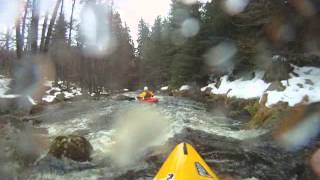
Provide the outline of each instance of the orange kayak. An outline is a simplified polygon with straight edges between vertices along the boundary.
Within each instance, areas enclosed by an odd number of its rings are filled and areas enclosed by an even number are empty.
[[[146,98],[140,101],[149,102],[156,103],[160,101],[158,100],[160,99],[153,97],[149,98]]]

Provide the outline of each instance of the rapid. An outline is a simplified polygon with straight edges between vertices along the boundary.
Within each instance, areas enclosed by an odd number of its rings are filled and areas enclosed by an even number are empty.
[[[264,129],[250,130],[243,129],[243,123],[236,119],[230,119],[220,114],[209,111],[205,104],[184,98],[165,96],[159,96],[160,102],[156,104],[141,103],[136,101],[121,101],[110,98],[102,98],[98,100],[92,100],[84,99],[60,104],[50,105],[47,110],[38,115],[37,118],[42,120],[41,127],[47,129],[50,140],[59,135],[77,134],[87,138],[93,147],[92,162],[78,163],[64,159],[60,161],[45,158],[41,159],[31,169],[27,179],[152,179],[168,154],[177,143],[184,142],[189,142],[195,147],[214,171],[223,179],[298,179],[305,176],[305,171],[300,167],[303,160],[291,153],[283,150],[269,138],[268,130]],[[126,93],[127,96],[135,96],[137,93]]]

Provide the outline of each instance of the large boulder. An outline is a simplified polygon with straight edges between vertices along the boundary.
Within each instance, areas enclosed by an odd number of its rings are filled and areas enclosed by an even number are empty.
[[[287,88],[279,81],[275,81],[271,83],[267,89],[267,91],[275,91],[273,90],[278,91],[283,91]]]
[[[290,77],[289,72],[290,74],[293,70],[293,68],[287,60],[286,58],[279,56],[274,56],[272,59],[272,61],[268,67],[267,68],[263,78],[266,82],[271,82],[285,80],[289,79]]]
[[[89,141],[85,138],[81,136],[75,135],[71,135],[67,136],[57,136],[51,144],[50,147],[48,154],[60,159],[63,157],[65,157],[73,160],[76,161],[82,162],[91,160],[90,156],[93,149],[92,146]]]

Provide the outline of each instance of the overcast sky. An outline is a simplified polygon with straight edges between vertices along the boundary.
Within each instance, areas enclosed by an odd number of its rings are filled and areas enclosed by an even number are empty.
[[[114,0],[114,5],[116,9],[120,14],[123,21],[127,23],[130,28],[132,37],[135,41],[137,38],[138,21],[142,18],[150,25],[152,25],[154,21],[157,16],[165,16],[169,14],[170,8],[171,0]],[[0,0],[0,31],[4,31],[7,23],[9,26],[13,26],[14,18],[19,8],[18,4],[19,0]],[[56,0],[40,0],[41,4],[42,14],[43,15],[45,11],[44,9],[48,8],[52,11]],[[65,0],[65,10],[66,20],[69,21],[71,10],[72,0]],[[78,18],[81,10],[81,8],[78,3],[77,5],[75,14],[75,18]],[[196,0],[183,0],[188,2],[192,2]],[[200,0],[204,2],[209,0]],[[24,8],[20,6],[20,9]]]
[[[138,23],[141,18],[143,18],[148,24],[152,25],[156,17],[160,15],[164,16],[168,14],[170,9],[170,4],[171,0],[116,0],[115,2],[115,6],[121,15],[122,19],[127,23],[131,30],[131,34],[134,40],[136,40],[138,31],[137,32],[138,27]]]

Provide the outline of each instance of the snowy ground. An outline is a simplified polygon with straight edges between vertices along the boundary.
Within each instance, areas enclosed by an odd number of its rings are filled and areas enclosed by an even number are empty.
[[[54,85],[52,81],[48,81],[44,84],[49,87],[50,87],[50,89],[46,91],[46,95],[42,98],[42,100],[49,103],[54,101],[58,95],[63,93],[65,99],[70,99],[76,96],[82,95],[81,90],[81,88],[71,87],[69,91],[65,91],[61,90],[61,88],[52,86]],[[6,92],[10,89],[9,86],[11,79],[5,77],[0,75],[0,97],[3,98],[13,98],[18,97],[21,95],[11,94],[6,94]],[[36,102],[29,96],[28,95],[28,99],[32,104],[36,104]],[[62,83],[64,83],[60,81],[58,84],[60,85],[58,86],[63,86]],[[53,91],[54,91],[54,93],[50,93]]]
[[[4,96],[4,95],[9,89],[9,87],[8,87],[11,80],[12,79],[6,78],[5,77],[0,75],[0,97],[3,96]]]
[[[320,101],[320,68],[312,67],[299,67],[292,65],[294,68],[294,73],[298,75],[290,74],[290,79],[282,81],[281,82],[285,89],[284,91],[266,91],[270,84],[271,83],[267,83],[262,80],[263,72],[255,72],[256,76],[250,80],[244,80],[240,79],[233,81],[228,81],[228,76],[222,76],[219,88],[216,88],[214,83],[202,88],[202,92],[208,87],[212,87],[212,94],[226,94],[230,90],[227,97],[234,97],[247,99],[252,98],[260,98],[264,93],[268,94],[267,106],[271,106],[281,101],[284,102],[288,102],[289,106],[293,106],[300,102],[303,98],[303,97],[307,95],[310,103],[313,102]]]
[[[51,103],[52,102],[56,99],[58,95],[63,94],[64,98],[66,99],[70,99],[76,96],[82,95],[81,90],[81,88],[72,87],[71,86],[69,91],[65,91],[60,88],[64,87],[64,88],[62,89],[67,89],[64,86],[62,81],[59,81],[58,84],[59,87],[57,87],[53,86],[53,81],[49,81],[45,84],[50,87],[50,89],[46,91],[46,95],[41,99],[45,102]]]

